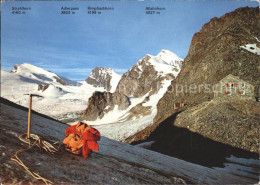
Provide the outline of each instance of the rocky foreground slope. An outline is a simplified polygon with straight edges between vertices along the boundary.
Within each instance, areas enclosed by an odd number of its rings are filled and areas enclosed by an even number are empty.
[[[171,120],[172,125],[183,127],[216,141],[253,152],[258,152],[259,142],[259,102],[255,101],[259,96],[260,72],[260,57],[257,51],[252,51],[259,49],[260,31],[260,17],[259,8],[251,8],[245,7],[226,14],[219,18],[212,18],[209,23],[205,24],[199,32],[194,35],[190,47],[188,54],[183,63],[183,67],[176,80],[173,80],[164,96],[158,103],[158,111],[154,121],[155,124],[138,133],[135,137],[129,138],[129,142],[146,139],[165,119],[173,115],[178,111],[174,109],[175,103],[182,103],[186,104],[185,110],[175,119]],[[213,86],[229,74],[236,76],[255,86],[255,91],[254,100],[236,100],[231,98],[225,102],[224,99],[216,100],[214,98]],[[242,47],[249,44],[255,44],[250,50]],[[205,89],[209,86],[209,90]],[[183,91],[180,90],[183,86]]]
[[[91,154],[93,155],[86,159],[71,154],[63,150],[59,153],[54,155],[38,150],[36,147],[19,155],[21,159],[30,169],[55,183],[68,184],[185,184],[189,183],[218,184],[230,184],[243,183],[241,184],[255,183],[250,179],[220,172],[216,170],[197,165],[151,151],[102,137],[100,143],[100,152]],[[34,179],[24,171],[22,167],[10,160],[10,158],[16,151],[28,147],[19,141],[18,136],[27,131],[27,112],[25,108],[17,105],[1,98],[1,141],[0,145],[1,149],[1,180],[2,184],[8,184],[31,183],[38,184],[43,182]],[[37,134],[44,139],[51,142],[64,140],[64,132],[66,125],[33,112],[32,117],[32,133]]]
[[[258,153],[260,144],[259,142],[260,115],[260,103],[252,101],[244,100],[234,100],[232,101],[220,99],[213,99],[213,100],[204,102],[196,106],[190,108],[177,115],[174,125],[178,127],[188,128],[190,131],[194,132],[199,133],[204,136],[213,140],[252,152]]]

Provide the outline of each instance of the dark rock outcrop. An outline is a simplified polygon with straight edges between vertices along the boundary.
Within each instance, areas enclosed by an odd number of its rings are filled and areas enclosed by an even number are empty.
[[[53,76],[54,79],[56,79],[56,81],[62,85],[66,85],[66,84],[61,78],[57,76]]]
[[[48,88],[50,84],[39,84],[38,87],[38,91],[44,91]]]
[[[94,92],[92,96],[89,98],[87,108],[80,119],[82,120],[86,119],[90,121],[95,120],[98,118],[100,118],[101,119],[104,115],[104,113],[108,112],[114,109],[116,105],[117,107],[118,105],[118,110],[123,110],[127,108],[130,104],[130,102],[129,98],[121,93],[113,93],[113,94],[109,92]]]
[[[63,91],[63,89],[59,87],[57,87],[52,84],[39,84],[38,87],[38,91],[42,91],[43,92],[49,88],[51,86],[58,90],[59,91]]]
[[[59,76],[57,77],[60,78],[64,84],[64,85],[75,86],[79,86],[83,84],[69,79],[65,77]]]

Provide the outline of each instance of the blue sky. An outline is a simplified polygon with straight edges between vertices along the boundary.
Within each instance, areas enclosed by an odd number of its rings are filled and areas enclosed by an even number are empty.
[[[199,31],[204,24],[214,17],[219,17],[237,8],[246,6],[257,7],[259,3],[248,1],[211,1],[206,1],[109,1],[40,1],[2,2],[1,31],[1,67],[5,70],[10,71],[15,64],[28,63],[38,66],[74,80],[81,81],[87,78],[90,72],[94,67],[101,66],[113,68],[117,72],[121,74],[128,70],[141,58],[147,54],[157,55],[163,49],[168,49],[175,53],[182,58],[186,57],[193,34]],[[101,15],[93,15],[87,14],[87,6],[102,6],[113,7],[114,11],[102,11]],[[74,15],[61,15],[61,6],[74,7],[79,7],[80,10]],[[161,11],[160,15],[151,15],[145,14],[145,8],[148,7],[165,7],[167,10]],[[23,15],[16,15],[12,14],[12,7],[22,7],[20,6],[32,8]]]

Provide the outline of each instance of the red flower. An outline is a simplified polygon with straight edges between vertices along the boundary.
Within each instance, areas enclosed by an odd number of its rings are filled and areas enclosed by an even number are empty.
[[[230,84],[226,83],[226,87],[229,87],[229,85]]]

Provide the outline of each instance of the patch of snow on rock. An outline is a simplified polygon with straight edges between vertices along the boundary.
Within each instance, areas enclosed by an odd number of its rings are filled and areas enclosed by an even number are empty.
[[[250,52],[255,54],[260,55],[260,48],[257,47],[256,44],[247,44],[244,46],[239,46],[242,48]]]

